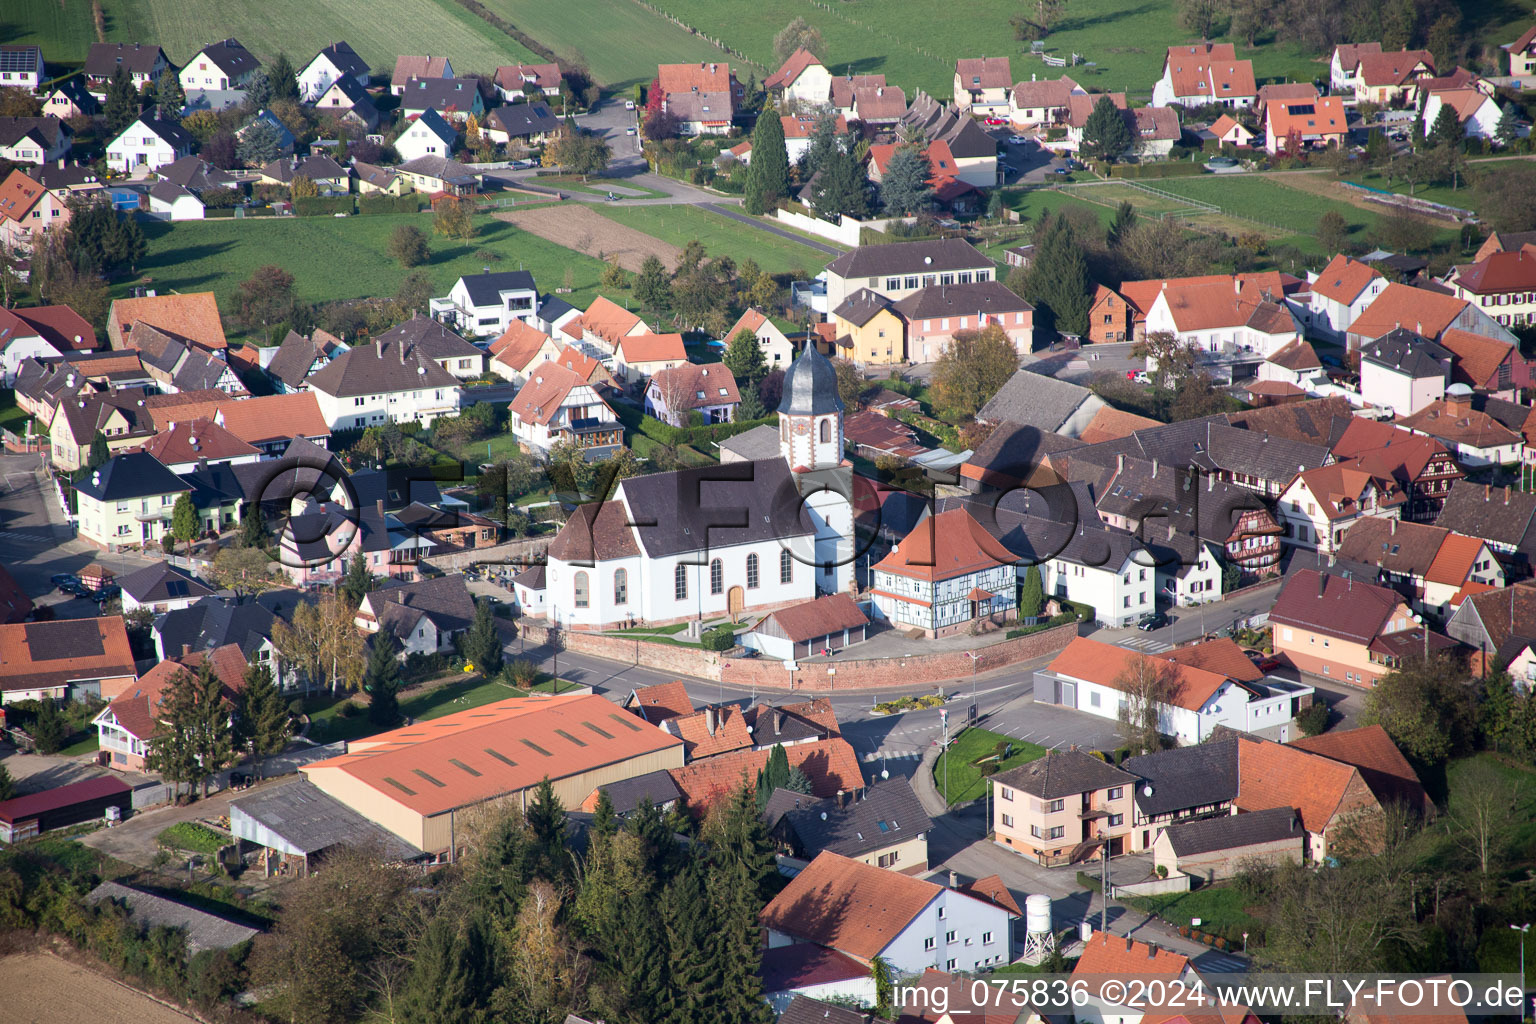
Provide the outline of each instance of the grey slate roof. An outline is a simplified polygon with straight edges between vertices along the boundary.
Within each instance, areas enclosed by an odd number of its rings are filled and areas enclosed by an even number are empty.
[[[846,807],[838,807],[836,798],[820,799],[779,789],[774,792],[764,812],[764,818],[774,825],[773,812],[779,812],[805,857],[813,858],[824,850],[853,857],[917,837],[931,830],[933,825],[907,779],[899,776],[870,785],[861,799],[854,799]]]
[[[1436,343],[1406,328],[1396,328],[1372,342],[1361,346],[1360,355],[1362,360],[1417,379],[1448,376],[1452,353]]]
[[[1304,838],[1294,808],[1278,807],[1268,809],[1205,819],[1168,826],[1165,830],[1174,854],[1181,857],[1213,852],[1231,850],[1293,838],[1299,845]]]
[[[376,343],[403,342],[416,347],[432,359],[442,359],[472,357],[479,359],[485,355],[482,351],[439,322],[418,313],[410,319],[380,334]]]
[[[893,303],[883,295],[868,288],[861,288],[846,297],[833,312],[834,316],[861,328],[882,311],[891,310]]]
[[[486,116],[486,126],[494,130],[506,131],[512,137],[531,136],[555,131],[562,124],[543,101],[529,103],[506,104],[493,110]]]
[[[1436,525],[1470,536],[1528,551],[1536,550],[1532,535],[1536,520],[1536,493],[1494,488],[1462,479],[1454,483],[1436,520]]]
[[[648,799],[657,808],[678,800],[681,793],[668,770],[662,769],[612,783],[601,787],[608,795],[617,815],[627,815],[637,810],[643,800]]]
[[[377,344],[352,348],[306,378],[311,387],[337,397],[353,397],[401,391],[412,391],[432,387],[458,388],[461,382],[417,346],[379,339]]]
[[[229,38],[205,47],[201,50],[201,54],[231,77],[234,78],[253,70],[260,65],[257,59],[237,40]]]
[[[785,375],[781,401],[776,411],[781,414],[798,415],[822,415],[842,410],[844,406],[838,389],[836,371],[829,360],[813,346],[808,343]]]
[[[225,188],[234,186],[234,179],[225,171],[196,156],[186,156],[170,164],[157,169],[156,173],[170,182],[188,189],[197,190],[211,188]]]
[[[882,245],[862,246],[840,256],[828,264],[827,271],[845,278],[866,278],[894,274],[917,274],[976,269],[994,270],[995,264],[964,239],[952,238],[936,240],[894,243]]]
[[[720,442],[719,446],[722,451],[730,451],[748,461],[775,458],[780,452],[779,431],[770,425],[764,424]]]
[[[1083,447],[1083,442],[1052,431],[1012,422],[1005,422],[998,425],[974,451],[966,463],[980,468],[1009,475],[1021,481],[1027,479],[1032,469],[1042,463],[1046,456]]]
[[[103,502],[118,501],[190,491],[190,486],[152,456],[142,451],[115,455],[75,486],[78,491]]]
[[[454,184],[462,184],[476,181],[481,176],[478,172],[467,166],[449,158],[435,155],[423,155],[399,165],[398,170],[439,179]]]
[[[310,63],[322,56],[326,57],[336,70],[342,74],[348,76],[367,74],[370,70],[368,65],[346,41],[338,41],[323,48]]]
[[[189,953],[194,954],[207,950],[227,949],[255,937],[259,930],[143,890],[108,881],[100,884],[87,895],[86,901],[93,905],[107,899],[124,904],[134,925],[143,931],[157,926],[184,930]]]
[[[633,523],[641,545],[650,557],[663,557],[713,548],[812,535],[815,531],[785,461],[778,458],[754,462],[739,462],[628,478],[620,483],[628,507],[634,512]]]
[[[909,320],[924,318],[938,318],[983,313],[995,314],[1033,310],[1032,305],[998,281],[990,280],[965,284],[941,285],[921,289],[895,303],[896,310]]]
[[[1238,788],[1238,749],[1236,736],[1224,739],[1127,758],[1120,767],[1140,778],[1134,793],[1135,804],[1143,814],[1150,816],[1226,803],[1236,799]]]
[[[1060,799],[1105,788],[1135,784],[1135,777],[1077,749],[1061,750],[1053,749],[1037,760],[991,776],[995,784],[1016,789],[1042,799]]]
[[[165,57],[160,47],[152,44],[98,42],[91,44],[84,68],[85,73],[91,77],[110,78],[120,65],[129,73],[149,74],[157,62]]]
[[[311,338],[307,338],[290,329],[266,369],[268,375],[292,387],[300,386],[321,353],[319,345]]]
[[[264,790],[235,801],[231,805],[259,822],[294,848],[310,856],[338,845],[356,848],[381,848],[386,859],[412,860],[422,856],[422,852],[323,792],[306,779]]]
[[[314,155],[303,157],[281,157],[270,162],[261,169],[263,173],[285,183],[290,182],[296,177],[303,176],[314,182],[327,181],[337,181],[346,182],[349,178],[349,171],[329,156]]]
[[[507,291],[535,290],[535,280],[530,272],[520,270],[464,275],[461,280],[471,301],[477,306],[498,305],[501,300],[501,293]]]
[[[467,111],[473,109],[478,90],[477,83],[470,78],[412,78],[404,85],[404,91],[400,97],[400,109],[405,110],[435,109],[439,111],[453,109]]]
[[[193,652],[209,650],[231,643],[238,644],[248,659],[270,638],[275,618],[274,613],[262,604],[250,602],[234,605],[216,597],[204,597],[186,608],[166,612],[156,618],[153,629],[160,637],[162,650],[167,657],[180,656],[184,646]]]
[[[1047,431],[1055,431],[1093,394],[1089,389],[1026,369],[1021,369],[1015,373],[977,413],[976,420],[992,423],[1010,422]]]
[[[177,122],[173,120],[163,120],[146,113],[135,122],[144,125],[145,129],[151,131],[175,150],[191,152],[197,148],[196,139]]]
[[[188,573],[161,560],[116,580],[122,591],[141,603],[150,603],[190,597],[196,599],[212,595],[214,591]]]
[[[377,613],[381,622],[399,636],[408,633],[423,616],[430,619],[440,632],[453,632],[469,629],[475,614],[475,605],[462,574],[455,574],[409,583],[383,583],[368,595],[367,600]]]

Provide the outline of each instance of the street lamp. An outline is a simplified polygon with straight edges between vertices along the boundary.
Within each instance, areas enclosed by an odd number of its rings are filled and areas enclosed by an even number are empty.
[[[1245,956],[1248,952],[1247,947],[1248,943],[1249,933],[1245,931],[1242,934],[1244,945],[1243,949]]]
[[[1524,958],[1524,954],[1526,933],[1531,929],[1531,923],[1521,925],[1509,924],[1510,929],[1520,933],[1520,967],[1522,998],[1523,1003],[1526,990],[1526,980]]]

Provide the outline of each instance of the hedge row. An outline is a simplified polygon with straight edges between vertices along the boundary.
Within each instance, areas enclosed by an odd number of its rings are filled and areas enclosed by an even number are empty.
[[[1109,169],[1110,178],[1133,179],[1146,178],[1150,179],[1187,176],[1196,176],[1205,173],[1204,163],[1188,161],[1112,165]]]
[[[1044,622],[1029,626],[1022,627],[1010,630],[1006,633],[1006,638],[1010,639],[1025,636],[1071,622],[1078,621],[1078,616],[1076,612],[1065,612],[1052,617]]]
[[[420,197],[415,194],[396,196],[379,193],[375,193],[364,196],[360,196],[357,201],[358,212],[363,215],[397,213],[418,213],[421,207]]]
[[[319,196],[292,200],[296,216],[329,216],[339,213],[350,215],[355,212],[355,200],[352,195],[344,196]]]
[[[630,429],[669,447],[690,444],[704,444],[721,441],[761,425],[772,425],[777,423],[777,415],[756,419],[694,427],[675,427],[648,415],[642,415],[638,420]]]

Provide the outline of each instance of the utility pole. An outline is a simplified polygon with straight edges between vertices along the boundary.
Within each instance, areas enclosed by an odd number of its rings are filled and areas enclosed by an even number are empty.
[[[1110,849],[1108,836],[1105,836],[1101,868],[1102,868],[1101,889],[1101,932],[1107,932],[1107,912],[1110,889],[1109,877],[1110,877],[1109,869]]]

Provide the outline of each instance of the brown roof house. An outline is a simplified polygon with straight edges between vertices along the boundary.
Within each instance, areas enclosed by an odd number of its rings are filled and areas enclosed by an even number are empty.
[[[1074,747],[1064,750],[1051,749],[1041,758],[991,776],[994,842],[1049,867],[1103,858],[1106,844],[1110,856],[1130,851],[1132,796],[1138,778]]]
[[[660,370],[650,377],[645,390],[645,413],[674,426],[686,426],[694,413],[698,412],[705,424],[728,423],[733,421],[741,399],[734,377],[722,364],[685,364]]]
[[[1239,791],[1235,805],[1240,812],[1256,812],[1276,808],[1294,809],[1305,836],[1305,860],[1321,864],[1328,855],[1328,847],[1340,827],[1352,817],[1380,810],[1381,804],[1357,767],[1287,745],[1244,737],[1238,740]]]
[[[1424,626],[1416,624],[1415,615],[1407,601],[1395,591],[1365,581],[1308,569],[1289,576],[1270,614],[1275,654],[1302,671],[1362,687],[1370,687],[1391,668],[1377,642],[1403,633],[1420,644],[1429,643]]]
[[[133,328],[141,322],[183,341],[209,351],[218,351],[228,347],[214,294],[210,292],[189,293],[114,299],[108,315],[107,332],[111,347],[115,349],[138,348],[132,336]]]
[[[747,648],[787,662],[845,648],[864,641],[869,627],[869,619],[848,593],[821,596],[813,601],[776,610],[759,620],[752,630],[742,635],[739,641]]]
[[[1009,95],[1014,85],[1008,57],[958,59],[954,79],[953,97],[956,107],[975,116],[1006,116],[1009,109]]]
[[[0,624],[0,703],[49,697],[59,700],[85,696],[113,699],[136,679],[135,663],[121,616],[105,616],[81,619],[62,619],[48,622]]]
[[[413,582],[387,581],[365,595],[356,613],[356,625],[368,635],[388,629],[401,644],[401,659],[413,653],[429,654],[452,649],[452,638],[470,629],[475,613],[475,604],[461,573]]]

